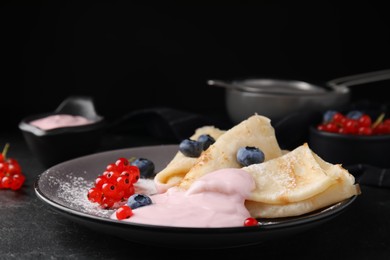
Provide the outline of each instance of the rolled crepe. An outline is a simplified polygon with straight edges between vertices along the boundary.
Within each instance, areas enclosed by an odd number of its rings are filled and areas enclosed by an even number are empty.
[[[328,163],[322,159],[310,149],[307,143],[304,144],[278,158],[259,164],[255,164],[242,168],[253,176],[256,186],[245,204],[252,216],[258,218],[272,218],[296,216],[304,214],[333,204],[356,195],[360,194],[359,184],[355,184],[355,178],[345,169],[341,165]]]
[[[194,181],[204,175],[219,169],[226,168],[240,168],[242,167],[237,160],[236,157],[238,149],[242,147],[250,146],[259,148],[265,154],[265,161],[275,158],[280,157],[282,153],[276,138],[274,129],[269,118],[256,114],[229,129],[222,135],[205,151],[203,151],[199,158],[197,158],[195,163],[180,182],[178,186],[184,189],[188,189]]]
[[[174,157],[164,169],[157,173],[154,179],[155,184],[157,192],[161,193],[166,191],[169,188],[178,184],[197,161],[198,158],[188,157],[178,151]],[[193,140],[197,140],[200,135],[207,134],[211,136],[216,140],[226,131],[222,130],[213,126],[204,126],[195,130],[195,133],[189,138]]]

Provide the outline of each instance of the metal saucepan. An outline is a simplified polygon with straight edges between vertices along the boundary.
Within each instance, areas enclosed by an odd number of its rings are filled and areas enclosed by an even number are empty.
[[[390,70],[381,70],[338,78],[329,81],[323,86],[317,85],[302,81],[274,79],[254,78],[233,81],[209,80],[207,85],[225,88],[226,108],[229,116],[233,123],[239,123],[255,113],[269,117],[273,121],[277,121],[290,114],[302,111],[303,112],[311,110],[316,111],[324,111],[328,109],[341,109],[346,108],[350,101],[350,86],[357,85],[390,79]]]

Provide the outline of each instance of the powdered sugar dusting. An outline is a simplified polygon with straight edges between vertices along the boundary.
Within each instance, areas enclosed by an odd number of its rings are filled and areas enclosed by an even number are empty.
[[[89,188],[93,187],[94,183],[86,180],[82,177],[69,174],[65,176],[68,181],[66,182],[62,180],[59,184],[58,191],[58,197],[66,203],[68,207],[75,210],[92,215],[97,216],[104,217],[108,217],[112,214],[113,210],[109,210],[101,208],[97,203],[93,203],[88,200],[87,195]]]
[[[76,176],[71,173],[66,175],[65,182],[64,179],[59,180],[53,176],[48,177],[50,178],[49,185],[52,187],[57,187],[57,193],[58,199],[62,201],[66,206],[74,210],[91,215],[102,217],[109,218],[115,210],[117,208],[126,202],[117,203],[112,209],[104,209],[99,206],[99,204],[90,202],[87,197],[88,189],[94,186],[94,182],[87,180],[80,176]],[[141,179],[134,185],[136,193],[141,193],[149,195],[156,193],[153,180],[149,179]]]

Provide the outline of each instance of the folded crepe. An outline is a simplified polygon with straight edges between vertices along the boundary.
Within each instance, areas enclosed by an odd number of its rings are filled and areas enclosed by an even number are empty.
[[[237,151],[242,147],[250,146],[259,148],[264,153],[265,161],[279,157],[283,155],[276,138],[274,129],[269,118],[256,114],[229,129],[222,135],[205,151],[203,151],[199,158],[197,158],[195,163],[185,175],[178,185],[181,188],[188,189],[194,181],[204,175],[219,169],[226,168],[240,168],[242,167],[236,159]]]
[[[251,215],[256,218],[273,218],[297,216],[328,206],[361,193],[359,186],[351,174],[339,164],[332,164],[327,162],[322,159],[310,149],[307,143],[304,144],[287,153],[282,156],[263,163],[250,165],[242,168],[253,176],[256,184],[256,188],[248,199],[245,204]]]
[[[156,174],[154,180],[157,191],[161,193],[165,191],[169,188],[178,184],[182,180],[185,175],[197,161],[198,158],[188,157],[178,151],[173,158],[165,168]],[[194,134],[189,138],[193,140],[197,140],[203,134],[207,135],[208,134],[216,140],[226,131],[215,127],[216,126],[204,126],[196,129]]]

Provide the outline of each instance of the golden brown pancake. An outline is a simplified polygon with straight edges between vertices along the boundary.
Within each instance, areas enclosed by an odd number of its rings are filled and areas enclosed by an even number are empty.
[[[322,159],[312,151],[306,143],[302,145],[278,158],[259,164],[255,164],[242,168],[253,176],[256,184],[256,188],[246,202],[247,207],[253,217],[271,218],[295,216],[304,214],[338,202],[360,193],[359,185],[355,183],[354,177],[345,169],[341,165],[328,163]]]

